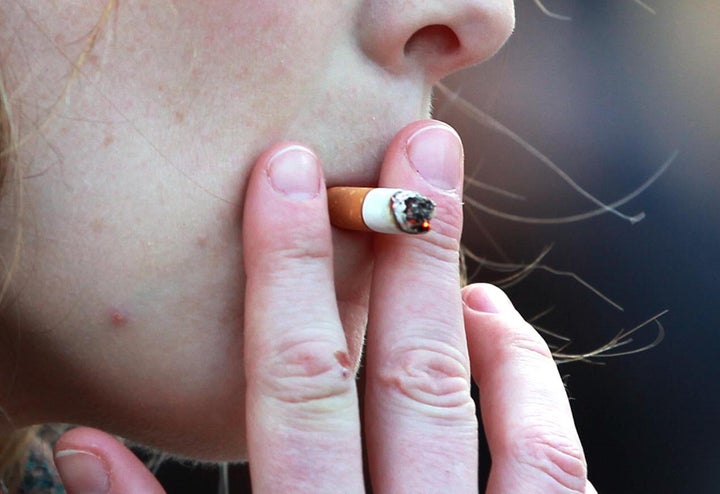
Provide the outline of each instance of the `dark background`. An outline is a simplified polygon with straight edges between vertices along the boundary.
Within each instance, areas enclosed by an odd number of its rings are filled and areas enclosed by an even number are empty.
[[[508,291],[527,318],[552,310],[537,323],[573,339],[567,351],[584,352],[597,348],[620,332],[666,310],[670,311],[660,319],[667,333],[661,344],[643,353],[601,360],[602,364],[573,363],[561,365],[588,458],[591,478],[600,493],[720,493],[720,362],[720,258],[720,2],[716,0],[646,0],[657,11],[654,15],[633,0],[545,0],[551,10],[572,17],[572,21],[557,20],[543,14],[531,0],[517,0],[517,31],[503,51],[489,63],[449,78],[447,85],[546,155],[589,192],[609,204],[627,195],[653,175],[676,150],[679,154],[670,167],[644,193],[619,209],[630,216],[644,211],[647,217],[636,225],[608,213],[579,223],[539,225],[505,220],[467,206],[466,244],[480,257],[495,262],[530,264],[548,245],[553,247],[542,264],[578,275],[625,309],[618,310],[569,277],[538,270]],[[467,146],[467,173],[481,183],[468,187],[466,194],[488,207],[512,214],[541,218],[569,216],[595,208],[515,141],[465,115],[447,98],[437,97],[436,116],[458,127]],[[182,471],[168,465],[160,473],[171,493],[217,491],[212,471]],[[470,262],[476,280],[499,280],[507,275]],[[239,467],[231,473],[232,492],[248,492],[245,469]],[[640,329],[629,348],[640,347],[656,338],[656,326]],[[523,197],[512,199],[488,189],[491,185]]]
[[[611,214],[566,225],[531,225],[502,220],[467,207],[466,241],[478,255],[495,261],[530,262],[548,244],[554,247],[543,263],[557,269],[574,272],[625,308],[619,312],[571,279],[539,271],[508,291],[527,318],[553,307],[553,312],[537,322],[574,339],[569,351],[585,352],[601,345],[623,328],[628,329],[666,309],[670,312],[661,319],[667,334],[662,344],[644,353],[605,360],[602,366],[577,363],[562,365],[578,426],[587,453],[591,478],[600,493],[720,493],[720,296],[717,289],[720,281],[720,7],[718,0],[647,0],[657,13],[653,15],[632,0],[580,1],[545,0],[546,7],[573,18],[569,23],[544,16],[530,0],[517,1],[517,33],[495,60],[448,81],[449,86],[551,158],[583,187],[607,203],[618,200],[646,181],[677,149],[679,157],[649,189],[620,209],[629,215],[646,212],[646,219],[634,225]],[[437,102],[437,115],[460,127],[468,150],[468,174],[483,182],[524,196],[524,201],[507,199],[484,188],[469,187],[467,193],[487,206],[514,214],[536,217],[560,217],[592,209],[594,205],[567,186],[555,174],[506,136],[475,124],[443,100]],[[656,330],[650,326],[637,334],[636,347],[653,340]],[[482,268],[479,278],[497,279],[498,275]]]

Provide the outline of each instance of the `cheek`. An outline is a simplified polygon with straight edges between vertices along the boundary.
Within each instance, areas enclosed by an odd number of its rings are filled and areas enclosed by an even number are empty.
[[[305,72],[313,72],[313,66],[318,61],[325,62],[327,53],[335,46],[334,40],[349,26],[349,14],[341,5],[325,0],[310,2],[303,0],[270,0],[258,1],[216,0],[212,2],[193,2],[179,12],[181,28],[190,32],[203,32],[202,38],[197,40],[196,50],[204,59],[211,58],[227,71],[243,68],[245,74],[262,74],[257,80],[265,83],[274,81],[273,76],[287,76],[286,67],[306,65]]]
[[[96,196],[63,194],[61,187],[52,194],[39,194],[40,178],[26,189],[33,213],[26,221],[22,263],[15,272],[13,291],[18,295],[5,316],[20,323],[23,360],[16,373],[19,391],[37,397],[27,408],[35,410],[34,421],[59,421],[92,425],[178,454],[207,459],[237,459],[243,450],[242,432],[244,385],[242,350],[243,276],[237,207],[211,198],[196,187],[164,181],[177,197],[157,196],[138,187],[123,187],[129,198],[109,192]],[[232,440],[222,440],[236,431]]]

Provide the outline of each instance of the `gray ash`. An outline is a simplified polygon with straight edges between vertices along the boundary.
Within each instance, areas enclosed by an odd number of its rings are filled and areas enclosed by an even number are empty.
[[[392,198],[392,207],[396,221],[401,230],[407,233],[415,234],[424,233],[430,230],[430,220],[434,217],[435,211],[435,204],[432,200],[412,191],[402,191],[395,194]]]

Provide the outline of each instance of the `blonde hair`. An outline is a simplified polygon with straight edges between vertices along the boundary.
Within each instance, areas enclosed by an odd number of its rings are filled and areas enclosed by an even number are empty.
[[[12,132],[10,124],[10,119],[8,106],[9,104],[2,77],[2,73],[0,70],[0,191],[1,191],[7,171],[12,139]]]
[[[11,431],[5,434],[0,434],[0,488],[4,488],[11,492],[17,491],[23,478],[23,471],[27,458],[30,445],[35,437],[35,428],[27,428]],[[14,149],[14,136],[8,97],[5,89],[1,71],[0,74],[0,196],[4,195],[6,178],[12,166],[11,161]],[[11,266],[6,267],[1,285],[0,302],[2,301],[9,282],[10,274],[12,270]]]
[[[13,431],[6,435],[0,435],[0,489],[5,488],[10,492],[16,492],[22,481],[30,447],[36,436],[36,428],[27,428]]]
[[[18,217],[22,212],[22,180],[21,167],[16,159],[16,153],[21,143],[17,135],[17,128],[14,122],[10,96],[7,90],[1,66],[0,68],[0,200],[7,200],[6,196],[11,194]],[[0,432],[0,492],[16,492],[23,480],[24,471],[32,445],[40,440],[39,426]],[[87,57],[92,50],[110,15],[117,7],[117,0],[107,0],[97,23],[90,33],[83,49],[73,65],[64,90],[67,91],[69,85],[77,76]],[[14,269],[17,265],[22,248],[22,226],[19,220],[12,257],[6,260],[0,258],[0,305],[5,301]],[[0,404],[0,420],[10,422],[10,428],[14,425]]]

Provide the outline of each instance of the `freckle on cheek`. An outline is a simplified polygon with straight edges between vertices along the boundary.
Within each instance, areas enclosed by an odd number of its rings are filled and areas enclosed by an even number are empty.
[[[343,369],[342,372],[343,378],[346,379],[350,378],[353,374],[352,366],[352,362],[349,356],[346,352],[338,351],[334,354],[337,361]]]
[[[103,232],[105,228],[105,226],[101,218],[96,218],[96,219],[92,221],[91,225],[90,225],[93,232],[98,234]]]
[[[197,246],[203,249],[207,248],[209,241],[207,236],[199,236],[201,237],[197,237],[196,242]]]

